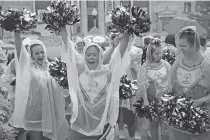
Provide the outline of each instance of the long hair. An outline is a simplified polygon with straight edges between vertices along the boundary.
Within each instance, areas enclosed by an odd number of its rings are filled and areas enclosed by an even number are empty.
[[[161,47],[161,40],[158,38],[153,38],[151,42],[147,48],[146,55],[146,60],[148,63],[152,63],[153,62],[153,58],[152,60],[153,56],[152,58],[154,52],[157,47]]]

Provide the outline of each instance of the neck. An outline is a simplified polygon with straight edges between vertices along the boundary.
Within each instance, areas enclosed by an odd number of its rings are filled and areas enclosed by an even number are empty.
[[[149,62],[149,66],[154,67],[158,67],[161,63],[162,61],[161,60],[158,62],[154,62],[154,61],[150,63]]]
[[[99,64],[95,63],[90,64],[92,63],[87,63],[87,65],[90,71],[91,70],[95,70],[98,66],[98,65]]]
[[[184,64],[190,67],[199,65],[203,60],[204,58],[201,53],[200,51],[196,52],[194,55],[184,56],[183,61]]]

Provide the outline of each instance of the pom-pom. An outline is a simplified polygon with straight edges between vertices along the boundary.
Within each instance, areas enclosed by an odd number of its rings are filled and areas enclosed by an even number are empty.
[[[149,105],[146,105],[145,107],[143,98],[139,99],[141,100],[137,100],[137,103],[133,105],[135,108],[135,113],[136,113],[138,117],[143,118],[145,118],[151,121],[155,120],[159,120],[161,117],[162,112],[162,108],[161,104],[155,101],[150,101]]]
[[[174,58],[176,57],[174,52],[169,50],[164,50],[162,55],[162,59],[168,62],[172,65],[176,59]]]
[[[168,49],[169,50],[163,50],[162,57],[162,59],[166,61],[170,64],[173,65],[173,64],[176,59],[176,57],[175,52],[172,51]],[[147,47],[143,48],[142,62],[142,66],[143,64],[146,60],[146,54],[147,48],[145,48]]]
[[[208,115],[209,111],[201,109],[203,108],[201,107],[194,108],[192,105],[194,101],[190,98],[182,96],[176,96],[172,93],[168,93],[170,94],[166,94],[161,97],[162,106],[164,111],[162,114],[162,117],[167,124],[175,128],[188,133],[195,135],[199,135],[202,133],[210,130],[210,119]]]
[[[66,64],[60,61],[59,59],[55,58],[55,60],[51,62],[50,63],[50,67],[49,65],[50,70],[49,71],[51,76],[55,78],[59,85],[65,89],[68,89],[68,85],[67,72]]]
[[[59,0],[51,3],[51,5],[47,7],[47,11],[45,12],[43,12],[43,19],[42,19],[47,25],[45,29],[51,30],[53,32],[60,32],[62,26],[63,28],[66,25],[72,25],[80,21],[79,10],[76,5],[72,5],[68,4],[65,0]]]
[[[135,92],[138,90],[137,83],[134,79],[133,81],[127,79],[127,75],[125,75],[121,77],[119,91],[119,95],[120,99],[125,100],[133,97],[134,95],[135,97]]]
[[[28,30],[32,28],[36,28],[37,21],[36,14],[31,12],[24,8],[25,9],[11,9],[4,11],[6,12],[1,12],[1,15],[0,15],[2,18],[0,21],[0,23],[1,27],[7,31],[19,31]]]
[[[121,3],[120,7],[117,8],[112,11],[112,18],[111,16],[112,21],[111,26],[110,24],[109,29],[113,32],[119,32],[121,33],[133,35],[134,34],[137,36],[141,36],[141,34],[146,32],[150,30],[150,25],[151,23],[149,15],[144,11],[138,7],[132,7],[131,10],[129,6],[123,6]]]

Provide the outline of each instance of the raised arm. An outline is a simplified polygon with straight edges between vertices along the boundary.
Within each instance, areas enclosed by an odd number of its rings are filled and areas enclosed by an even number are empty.
[[[119,49],[121,56],[121,58],[124,54],[128,46],[129,39],[129,35],[123,35],[122,39],[120,43],[120,48]]]
[[[62,26],[61,30],[62,40],[63,42],[67,47],[68,43],[68,37],[69,37],[66,27],[67,26],[63,27]]]
[[[68,60],[70,56],[70,59],[77,59],[77,52],[74,46],[74,43],[69,36],[69,34],[68,34],[66,26],[64,27],[62,27],[61,30],[62,40],[64,45],[63,46],[61,50],[62,54],[61,55],[62,61],[66,63]]]
[[[114,39],[110,38],[110,41],[108,50],[105,51],[104,56],[103,64],[105,65],[109,63],[111,59],[111,57],[113,53],[113,52],[118,45],[120,41],[121,38],[118,36],[117,35]]]
[[[22,43],[21,36],[20,32],[14,32],[15,38],[15,46],[17,53],[17,57],[19,60],[21,49]]]

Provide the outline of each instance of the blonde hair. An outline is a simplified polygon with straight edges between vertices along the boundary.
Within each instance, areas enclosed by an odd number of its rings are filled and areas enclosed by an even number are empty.
[[[161,47],[161,40],[157,38],[152,38],[150,43],[147,48],[146,55],[146,61],[150,63],[153,61],[152,58],[152,56],[156,49],[157,48]]]

